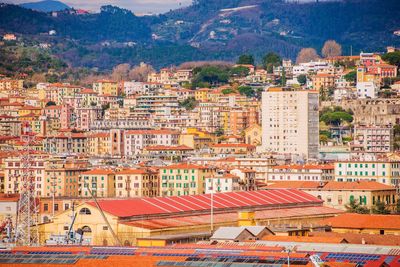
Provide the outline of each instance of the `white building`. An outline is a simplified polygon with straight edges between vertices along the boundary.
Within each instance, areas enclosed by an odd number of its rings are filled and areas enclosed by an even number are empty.
[[[222,171],[223,170],[219,171],[215,174],[210,176],[205,179],[206,186],[205,191],[206,194],[214,193],[229,192],[239,191],[240,189],[239,180],[240,182],[240,177],[239,177],[228,172]]]
[[[357,82],[357,93],[359,98],[377,98],[378,94],[378,90],[379,88],[377,84],[375,82],[371,81],[366,81],[368,82]]]
[[[394,141],[393,128],[392,126],[364,126],[356,125],[354,128],[354,140],[351,144],[351,151],[354,153],[388,153],[393,151],[393,145]]]
[[[174,146],[178,145],[179,141],[179,132],[174,131],[170,130],[133,130],[125,132],[124,141],[124,149],[126,156],[133,156],[141,153],[145,147],[159,145]]]
[[[269,88],[262,94],[262,147],[265,152],[273,152],[298,155],[308,159],[318,159],[319,134],[318,92],[314,91],[299,90],[280,88]]]
[[[400,160],[388,160],[360,161],[348,161],[336,162],[334,163],[335,169],[335,180],[341,182],[370,181],[375,181],[381,183],[390,185],[394,185],[399,184],[400,180]]]
[[[279,166],[274,166],[269,169],[267,174],[266,181],[267,183],[279,181],[326,181],[334,179],[334,165],[281,165]]]

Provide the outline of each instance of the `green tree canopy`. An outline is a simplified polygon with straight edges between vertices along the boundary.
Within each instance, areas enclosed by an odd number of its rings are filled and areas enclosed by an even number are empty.
[[[194,97],[190,97],[184,100],[179,102],[180,107],[184,107],[187,110],[192,110],[196,107],[197,103],[197,102]]]
[[[273,67],[279,66],[282,64],[282,60],[280,56],[278,54],[271,52],[264,56],[262,61],[265,71],[266,69],[268,73],[272,73],[273,71]]]
[[[237,64],[245,64],[254,65],[255,61],[253,55],[248,54],[244,54],[240,56],[237,62]]]
[[[328,112],[322,115],[320,119],[320,120],[324,122],[328,125],[339,126],[344,122],[346,122],[351,123],[353,120],[353,116],[350,114],[346,112],[340,111],[336,111],[338,112]]]
[[[400,51],[394,51],[396,52],[387,53],[383,55],[382,54],[382,59],[390,64],[395,65],[399,67],[400,67]]]
[[[255,97],[256,95],[256,91],[250,86],[240,86],[238,89],[239,93],[242,95],[244,95],[248,97]]]
[[[385,203],[381,201],[377,201],[373,207],[372,209],[372,213],[377,214],[390,214],[390,212],[385,205]]]
[[[307,82],[307,76],[304,74],[302,74],[298,76],[297,79],[297,80],[300,84],[301,85],[305,85]]]
[[[194,70],[195,75],[192,81],[192,88],[201,87],[208,87],[221,83],[227,83],[229,79],[229,74],[228,69],[220,67],[214,66],[207,66],[205,67],[199,68]]]
[[[239,66],[235,67],[230,70],[230,74],[231,76],[246,77],[249,73],[250,71],[248,67],[242,66]]]
[[[344,79],[348,82],[355,83],[357,78],[357,71],[355,70],[353,71],[352,71],[348,73],[344,76]]]
[[[348,212],[355,213],[363,214],[367,214],[370,213],[370,210],[366,207],[363,206],[356,201],[357,200],[352,199],[349,204],[348,204],[345,206]]]

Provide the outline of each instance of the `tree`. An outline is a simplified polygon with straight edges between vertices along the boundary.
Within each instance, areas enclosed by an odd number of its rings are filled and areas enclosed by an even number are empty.
[[[276,67],[281,65],[282,64],[282,60],[278,54],[271,52],[264,56],[262,61],[265,71],[266,69],[268,73],[272,73],[273,71],[273,67]]]
[[[351,199],[349,204],[345,205],[347,211],[353,213],[366,214],[370,213],[370,210],[367,208],[358,203],[356,200],[352,199]]]
[[[119,81],[128,80],[130,68],[130,65],[126,63],[122,64],[120,64],[114,67],[111,76],[112,80],[117,81]]]
[[[394,52],[383,54],[381,58],[385,61],[392,65],[396,65],[396,66],[400,67],[400,51],[396,51]]]
[[[297,80],[300,84],[301,85],[305,85],[307,82],[307,76],[304,74],[302,74],[298,76],[297,79]]]
[[[322,54],[325,58],[339,56],[342,54],[342,48],[340,44],[333,40],[330,40],[326,41],[322,49]]]
[[[249,54],[244,54],[240,56],[237,62],[237,64],[254,65],[255,61],[253,56]]]
[[[239,93],[242,95],[244,95],[248,97],[255,97],[256,93],[254,89],[250,86],[240,86],[238,89]]]
[[[312,61],[319,59],[319,57],[316,50],[313,48],[303,48],[298,54],[296,61],[296,63],[304,63]]]
[[[219,137],[220,136],[224,135],[224,130],[222,128],[218,128],[215,132],[214,134]]]
[[[225,95],[230,94],[236,92],[234,90],[230,88],[225,88],[227,89],[224,89],[220,92],[223,92],[221,93]]]
[[[250,71],[248,67],[244,66],[239,66],[232,68],[230,71],[230,73],[232,76],[245,77],[249,74]]]
[[[386,208],[385,203],[381,201],[377,201],[375,205],[374,205],[372,209],[372,213],[377,214],[390,214],[390,211]]]
[[[351,82],[353,85],[356,81],[357,77],[357,71],[353,70],[355,71],[352,71],[348,73],[344,76],[344,78],[347,82]]]
[[[194,97],[190,97],[180,102],[179,103],[180,106],[185,108],[187,110],[192,110],[196,107],[197,103],[196,99]]]
[[[335,112],[328,112],[324,114],[320,117],[320,120],[324,122],[325,124],[330,125],[339,126],[344,122],[346,122],[351,123],[353,120],[353,116],[350,114],[346,112],[342,111],[337,111]]]
[[[143,82],[147,81],[148,75],[151,73],[155,72],[154,68],[150,65],[148,64],[142,63],[138,66],[136,66],[129,71],[129,79],[141,82]]]
[[[192,81],[192,88],[201,87],[210,87],[210,86],[222,83],[227,83],[229,79],[229,73],[227,69],[214,66],[209,66],[201,68],[197,68],[193,70],[194,76],[193,80]]]
[[[54,101],[51,101],[47,102],[45,106],[47,107],[52,106],[56,106],[56,103]]]

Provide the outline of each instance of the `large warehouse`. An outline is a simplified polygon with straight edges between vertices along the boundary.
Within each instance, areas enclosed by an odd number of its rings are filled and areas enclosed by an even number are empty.
[[[323,218],[328,218],[344,212],[339,210],[322,206],[324,202],[313,196],[296,189],[276,189],[266,190],[241,192],[219,193],[212,196],[208,194],[204,195],[148,198],[137,198],[113,200],[100,200],[99,204],[111,227],[118,237],[122,245],[135,245],[138,238],[191,234],[210,233],[212,220],[215,229],[220,226],[255,225],[281,226],[285,225],[296,226],[311,224]],[[85,239],[93,245],[116,245],[117,243],[95,202],[89,201],[74,208],[77,215],[74,223],[73,230],[80,228],[85,231]],[[66,211],[54,217],[53,221],[40,225],[40,233],[42,242],[49,238],[50,234],[63,234],[68,230],[71,220],[72,211]],[[213,215],[211,219],[211,204],[213,208]]]

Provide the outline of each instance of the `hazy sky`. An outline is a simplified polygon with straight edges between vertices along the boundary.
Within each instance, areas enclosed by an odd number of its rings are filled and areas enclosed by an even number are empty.
[[[144,12],[148,12],[159,13],[164,12],[183,6],[189,5],[193,0],[108,0],[110,1],[102,0],[60,0],[64,3],[75,8],[80,8],[94,11],[99,10],[99,7],[103,5],[108,5],[108,4],[117,6],[132,10],[132,11],[141,13]],[[6,2],[16,4],[24,3],[29,2],[36,2],[40,0],[3,0],[2,2]]]

